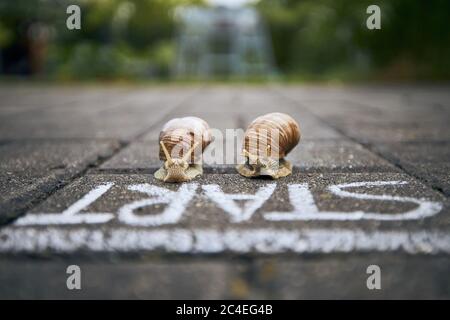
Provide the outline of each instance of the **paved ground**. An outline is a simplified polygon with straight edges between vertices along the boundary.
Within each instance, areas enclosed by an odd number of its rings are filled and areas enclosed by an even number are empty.
[[[450,110],[450,88],[426,86],[321,87],[295,86],[241,86],[101,87],[62,87],[3,85],[0,92],[0,298],[370,298],[450,298]],[[226,136],[225,129],[246,127],[255,116],[274,111],[287,112],[299,121],[302,131],[302,142],[289,156],[295,166],[293,175],[279,181],[246,179],[237,175],[232,164],[212,163],[213,156],[239,149],[240,137]],[[217,138],[211,147],[215,151],[206,155],[204,176],[184,185],[166,185],[153,179],[152,173],[159,167],[157,137],[164,122],[171,118],[188,115],[200,116],[224,134],[224,139]],[[68,290],[66,267],[77,264],[81,269],[81,290]],[[369,290],[366,285],[368,265],[381,267],[381,290]]]

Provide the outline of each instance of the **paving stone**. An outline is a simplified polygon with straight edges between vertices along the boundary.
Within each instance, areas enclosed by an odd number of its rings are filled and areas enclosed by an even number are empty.
[[[310,107],[311,112],[324,119],[325,122],[336,128],[345,135],[362,142],[402,142],[425,141],[445,141],[450,139],[450,131],[447,124],[450,120],[450,112],[435,112],[421,108],[406,107],[386,110],[372,108],[357,104],[346,102],[330,102],[313,103]]]
[[[412,163],[424,163],[429,164],[448,163],[450,160],[450,141],[448,142],[439,142],[435,143],[429,142],[424,143],[420,142],[393,143],[377,144],[375,146],[379,151],[389,153],[390,156],[402,161]]]
[[[249,103],[245,107],[245,113],[241,114],[240,119],[243,124],[242,127],[246,129],[253,120],[259,116],[273,112],[282,112],[291,115],[299,124],[302,136],[302,140],[329,139],[343,139],[344,137],[319,119],[311,115],[309,111],[301,105],[297,104],[292,101],[268,91],[260,95],[261,102],[255,103]]]
[[[342,100],[328,100],[298,101],[298,103],[320,118],[332,124],[345,125],[354,125],[360,122],[383,123],[396,121],[401,122],[406,121],[417,120],[417,118],[408,117],[410,113],[405,112],[405,108],[385,109],[377,108],[369,105],[348,100]]]
[[[227,129],[232,130],[237,129],[239,125],[237,113],[233,112],[225,112],[221,113],[211,112],[197,112],[197,113],[189,111],[185,106],[165,117],[164,121],[160,121],[157,126],[154,127],[143,136],[140,140],[146,141],[150,141],[157,140],[164,124],[168,121],[175,118],[179,118],[191,116],[195,116],[200,118],[207,122],[210,127],[212,134],[215,139],[219,139],[221,137],[225,137]]]
[[[182,108],[177,109],[167,117],[167,119],[188,116],[198,116],[208,122],[211,128],[215,128],[221,130],[224,136],[226,129],[240,129],[245,130],[251,122],[257,117],[264,114],[272,112],[283,112],[291,115],[299,122],[302,133],[302,139],[306,140],[315,139],[341,139],[344,137],[327,125],[311,115],[308,111],[281,97],[270,90],[253,89],[239,90],[223,89],[219,90],[214,89],[206,89],[185,103]],[[145,135],[144,140],[153,140],[158,137],[161,127],[153,129]]]
[[[63,299],[122,298],[143,299],[148,298],[159,299],[179,297],[206,298],[220,298],[223,294],[222,287],[226,286],[227,277],[224,273],[225,267],[218,264],[205,261],[194,263],[156,263],[150,264],[146,263],[112,262],[107,263],[97,262],[85,262],[72,259],[70,263],[77,263],[82,269],[82,291],[67,291],[65,270],[68,264],[60,261],[49,262],[35,261],[22,261],[6,262],[0,266],[2,270],[0,296],[4,298],[13,298],[20,299],[28,298],[35,299],[50,298]],[[13,266],[20,267],[14,271]],[[42,289],[46,286],[47,290]]]
[[[450,283],[447,275],[450,264],[450,258],[443,256],[430,256],[425,259],[420,256],[412,256],[387,253],[325,257],[321,256],[280,258],[251,258],[243,259],[217,258],[213,260],[201,257],[164,261],[160,259],[123,259],[113,258],[109,260],[85,259],[78,257],[50,260],[40,260],[21,258],[5,260],[0,264],[0,298],[5,299],[431,299],[447,299],[450,295]],[[81,290],[67,290],[66,284],[67,276],[65,271],[69,264],[79,265],[82,273]],[[366,269],[370,265],[378,265],[382,269],[381,290],[368,290],[366,285],[367,277]]]
[[[422,179],[426,183],[432,187],[442,192],[449,197],[450,195],[450,163],[428,164],[425,163],[421,164],[412,164],[406,163],[402,165],[402,168],[409,173]]]
[[[0,102],[0,113],[4,116],[13,116],[12,119],[31,117],[49,117],[53,112],[60,113],[65,112],[69,115],[74,115],[87,113],[91,113],[117,106],[122,101],[130,99],[130,90],[122,89],[102,89],[94,90],[61,88],[57,90],[45,90],[39,94],[32,94],[25,92],[16,92],[11,100],[6,99]]]
[[[450,116],[448,87],[400,86],[282,86],[230,86],[117,88],[32,87],[11,85],[0,87],[0,224],[27,211],[26,215],[0,228],[0,298],[291,298],[413,298],[449,298],[450,211],[448,163],[450,134],[448,127]],[[298,120],[302,130],[302,143],[289,155],[294,164],[294,174],[278,181],[263,179],[247,179],[235,174],[234,165],[205,163],[203,176],[186,184],[165,184],[154,180],[152,172],[159,167],[157,138],[163,123],[173,117],[196,115],[208,121],[211,127],[220,129],[235,128],[245,129],[255,117],[269,112],[286,112]],[[81,265],[83,274],[83,290],[75,292],[66,289],[66,269],[69,264]],[[382,290],[366,290],[368,264],[378,264],[382,271]],[[89,167],[118,148],[116,140],[125,140],[130,144],[100,166]],[[222,140],[218,139],[211,144],[220,151]]]
[[[100,166],[101,170],[115,169],[124,170],[157,170],[163,164],[159,158],[159,148],[158,141],[149,141],[143,142],[139,141],[131,144],[122,150]]]
[[[329,120],[332,125],[345,135],[354,139],[365,143],[378,142],[437,142],[448,141],[450,137],[450,132],[447,127],[447,122],[442,120],[438,121],[421,121],[417,120],[413,121],[406,120],[401,122],[383,121],[368,121],[356,119],[350,117],[344,120]]]
[[[440,86],[432,86],[428,87],[420,86],[390,85],[379,85],[375,86],[348,86],[344,87],[332,86],[310,86],[306,87],[292,86],[285,86],[278,88],[280,92],[293,98],[299,101],[309,101],[313,102],[325,100],[332,101],[341,100],[352,101],[362,105],[378,108],[395,109],[403,106],[412,107],[418,106],[424,109],[437,106],[448,107],[450,104],[450,96],[448,93],[448,85]]]
[[[100,170],[104,170],[149,172],[154,173],[163,163],[159,158],[159,145],[157,140],[137,141],[125,148],[109,160],[100,166]],[[205,173],[231,173],[235,172],[235,167],[239,160],[242,148],[242,138],[236,138],[233,140],[224,140],[225,137],[217,137],[205,150],[203,156],[203,169]],[[227,159],[227,152],[229,152],[230,159]],[[227,141],[232,141],[227,145]],[[239,136],[243,136],[241,133]]]
[[[125,148],[109,160],[104,163],[100,166],[100,171],[111,170],[117,171],[138,172],[155,172],[163,163],[159,158],[159,145],[157,140],[150,141],[137,141]],[[243,139],[235,139],[234,144],[226,145],[226,142],[219,138],[214,140],[205,150],[203,160],[203,169],[205,173],[230,173],[235,172],[235,164],[238,163],[238,155],[241,151],[241,142],[237,141]],[[232,150],[230,152],[232,159],[227,165],[227,150]]]
[[[397,173],[354,173],[306,174],[298,173],[277,182],[261,179],[251,180],[232,174],[206,175],[190,184],[179,185],[165,184],[155,180],[152,175],[122,174],[106,175],[86,175],[56,193],[13,225],[0,229],[0,252],[30,252],[38,255],[44,252],[81,252],[90,255],[100,252],[180,253],[184,254],[229,252],[248,253],[297,253],[402,251],[418,253],[450,252],[449,240],[444,230],[450,226],[449,203],[439,194],[406,175]],[[59,221],[62,211],[67,209],[71,212],[81,210],[85,213]],[[226,194],[240,194],[236,203],[222,194],[221,190]],[[339,187],[340,184],[372,182],[365,187],[352,184]],[[248,199],[242,195],[255,195],[258,191],[256,198]],[[170,193],[166,190],[177,191],[182,193]],[[305,189],[307,182],[311,194]]]
[[[435,188],[442,190],[448,197],[450,193],[450,142],[434,143],[400,143],[378,144],[373,147],[385,157],[400,165],[405,170],[413,175],[421,178]]]
[[[117,146],[113,141],[105,141],[104,142],[67,140],[63,141],[55,141],[43,140],[38,143],[34,142],[18,142],[10,143],[0,146],[0,174],[1,178],[0,213],[0,223],[4,223],[14,217],[30,204],[34,200],[43,196],[57,185],[84,170],[88,165],[93,163],[100,157],[104,157],[110,154]]]
[[[31,205],[32,201],[46,196],[58,183],[63,177],[60,171],[56,172],[50,172],[43,176],[35,175],[28,173],[22,173],[4,172],[0,173],[0,193],[0,225],[10,221],[18,215],[25,209]]]
[[[347,135],[359,141],[366,142],[412,142],[416,141],[423,142],[436,142],[449,140],[450,135],[450,128],[447,126],[442,126],[430,124],[426,126],[405,125],[395,126],[392,124],[388,124],[384,125],[368,123],[362,123],[352,126],[342,126],[341,128],[345,133]]]
[[[450,266],[450,259],[446,257],[433,257],[428,260],[420,257],[388,254],[370,254],[365,255],[335,256],[326,258],[322,257],[313,257],[309,259],[293,259],[281,261],[275,258],[262,259],[256,262],[252,268],[247,268],[249,296],[253,298],[290,299],[428,299],[434,298],[438,299],[450,296],[450,282],[445,272]],[[366,283],[368,275],[366,271],[369,265],[378,265],[381,270],[381,290],[368,290]]]
[[[320,140],[316,141],[303,141],[288,155],[287,159],[291,160],[295,167],[298,167],[300,171],[339,171],[358,172],[381,171],[395,171],[397,169],[389,163],[358,144],[347,141],[337,140]]]
[[[411,92],[411,100],[413,104],[423,106],[440,106],[446,108],[450,108],[450,96],[448,88],[449,87],[443,86],[439,88],[426,88],[425,90],[422,88],[418,90],[417,89]]]
[[[90,262],[74,258],[65,261],[57,260],[50,261],[22,260],[3,261],[0,265],[0,298],[5,299],[127,299],[173,299],[177,298],[204,299],[219,299],[227,296],[229,289],[229,268],[227,264],[202,259],[198,261],[182,262],[177,261],[135,262],[112,260],[107,262],[101,261]],[[81,290],[68,290],[66,285],[67,277],[66,270],[69,264],[75,264],[80,266],[82,273]]]
[[[301,171],[318,171],[329,172],[338,171],[357,172],[380,171],[393,171],[398,170],[386,161],[372,153],[358,144],[347,141],[337,140],[307,140],[302,142],[286,157]],[[160,167],[162,163],[159,159],[159,147],[157,141],[150,141],[146,142],[136,142],[127,147],[101,166],[101,169],[136,170],[153,171]],[[242,161],[241,157],[242,143],[243,139],[241,134],[241,138],[236,138],[227,145],[227,140],[216,140],[204,151],[204,169],[205,173],[236,173],[235,167],[238,161]]]
[[[288,112],[298,123],[300,127],[301,135],[301,141],[318,140],[324,140],[345,139],[345,137],[339,133],[334,129],[330,127],[326,124],[308,114],[299,114],[299,112]],[[250,123],[259,116],[266,113],[256,112],[252,114],[246,114],[241,117],[243,123],[245,123],[245,128],[247,128]]]
[[[219,130],[216,135],[221,133],[225,136],[225,130],[239,128],[240,124],[240,115],[244,107],[240,102],[240,90],[231,90],[228,88],[222,88],[206,88],[187,101],[179,108],[178,108],[165,117],[164,121],[147,132],[142,139],[145,140],[153,140],[157,139],[164,123],[170,119],[191,116],[196,116],[201,118],[209,124],[210,128]]]
[[[129,140],[147,131],[165,115],[195,92],[196,88],[171,92],[167,89],[142,91],[136,90],[117,96],[108,97],[105,92],[102,96],[95,96],[85,101],[81,99],[72,105],[67,103],[60,106],[36,108],[31,111],[0,117],[0,138],[5,139],[56,138],[117,138],[125,140]]]
[[[365,88],[359,91],[347,95],[347,98],[357,102],[379,108],[392,109],[397,109],[401,107],[406,107],[411,108],[418,107],[424,110],[429,110],[438,107],[446,107],[450,106],[450,96],[448,93],[448,86],[437,87],[409,86],[385,86],[375,90],[372,88]]]
[[[98,141],[76,140],[42,140],[38,143],[30,141],[13,142],[0,147],[0,170],[10,172],[22,172],[31,171],[39,173],[56,169],[66,169],[77,168],[93,155],[96,155],[96,150],[104,151],[113,146],[117,146],[117,143],[113,141]]]

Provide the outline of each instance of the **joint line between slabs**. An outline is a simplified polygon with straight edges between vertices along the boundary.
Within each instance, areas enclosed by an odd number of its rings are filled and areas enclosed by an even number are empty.
[[[183,106],[188,101],[198,94],[199,94],[201,87],[180,102],[169,108],[169,109],[165,114],[160,117],[160,119],[128,141],[119,141],[119,146],[115,147],[113,146],[110,154],[103,157],[99,155],[94,159],[85,164],[84,168],[73,174],[69,173],[67,177],[64,177],[64,182],[55,183],[46,190],[39,196],[30,200],[29,204],[23,208],[19,208],[14,214],[11,219],[9,219],[0,225],[0,228],[8,225],[34,208],[41,204],[57,192],[73,182],[77,179],[87,174],[90,170],[99,168],[104,163],[109,160],[132,143],[136,141],[157,125],[158,125],[174,111]]]
[[[373,154],[379,157],[400,170],[402,174],[403,173],[407,175],[414,180],[423,184],[442,195],[446,198],[446,196],[442,189],[436,187],[432,185],[427,181],[423,178],[411,172],[405,168],[397,161],[395,161],[376,150],[370,143],[365,143],[360,141],[355,138],[348,135],[342,130],[338,127],[329,122],[313,113],[300,102],[296,99],[289,96],[277,90],[276,89],[275,93],[286,100],[290,101],[301,107],[303,109],[309,114],[318,120],[325,125],[333,129],[346,138],[351,141],[359,145],[364,149]],[[361,106],[365,106],[364,104],[356,103]],[[346,101],[341,99],[338,100]]]

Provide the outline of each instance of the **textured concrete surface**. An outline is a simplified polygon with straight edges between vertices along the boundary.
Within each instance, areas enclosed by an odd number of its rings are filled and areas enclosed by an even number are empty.
[[[448,87],[426,86],[321,87],[317,86],[249,86],[63,87],[20,85],[2,85],[0,94],[0,298],[213,298],[365,298],[450,298],[449,268],[450,264],[450,164],[450,91]],[[227,151],[240,151],[241,136],[226,136],[226,129],[245,129],[254,118],[268,112],[286,112],[299,121],[303,140],[288,157],[294,166],[293,175],[277,181],[266,179],[247,179],[237,175],[234,167],[239,155],[232,156],[232,163],[225,162]],[[167,119],[192,115],[202,117],[221,135],[209,147],[220,155],[215,162],[214,153],[205,154],[204,175],[184,185],[165,184],[154,179],[152,174],[161,164],[158,158],[158,134]],[[68,290],[66,267],[77,264],[82,269],[82,290]],[[381,290],[369,290],[366,285],[368,265],[378,265],[381,270]]]
[[[110,299],[264,299],[401,299],[406,296],[412,299],[439,299],[446,295],[450,289],[448,282],[441,280],[447,276],[450,263],[449,257],[437,257],[429,261],[420,256],[411,256],[386,254],[383,258],[381,290],[368,290],[366,286],[366,272],[367,265],[379,263],[379,256],[370,254],[346,256],[339,255],[315,256],[303,258],[257,257],[251,259],[229,258],[217,258],[209,259],[203,257],[148,261],[134,258],[135,261],[116,259],[113,264],[102,260],[82,260],[74,258],[58,259],[47,261],[12,258],[0,264],[0,280],[3,285],[8,287],[7,294],[2,288],[2,297],[18,299],[95,299],[99,297]],[[65,269],[68,263],[78,264],[82,270],[84,281],[80,290],[67,290]],[[410,277],[406,282],[405,274]]]
[[[41,141],[13,141],[0,146],[0,169],[2,178],[0,185],[1,194],[0,199],[0,222],[6,222],[20,214],[25,209],[32,206],[34,200],[47,197],[49,193],[59,185],[68,182],[86,169],[89,165],[93,165],[100,159],[110,156],[119,145],[113,141],[39,140]]]

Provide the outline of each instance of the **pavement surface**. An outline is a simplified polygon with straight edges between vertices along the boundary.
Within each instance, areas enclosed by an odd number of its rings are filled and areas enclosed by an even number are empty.
[[[0,298],[133,298],[148,299],[193,298],[282,299],[315,298],[347,299],[450,298],[450,86],[289,86],[271,85],[118,87],[3,85],[0,91]],[[229,152],[241,150],[242,132],[254,118],[269,112],[286,112],[298,120],[302,133],[302,141],[288,156],[294,165],[294,174],[281,180],[247,179],[237,174],[232,163],[222,161]],[[185,184],[165,184],[155,180],[152,174],[161,164],[158,158],[158,134],[164,123],[173,117],[198,116],[220,131],[205,154],[204,175]],[[80,267],[81,290],[68,290],[67,283],[72,274],[66,270],[72,264]],[[380,289],[369,289],[372,273],[367,271],[372,264],[380,268]],[[235,134],[227,135],[227,129],[242,129]]]

